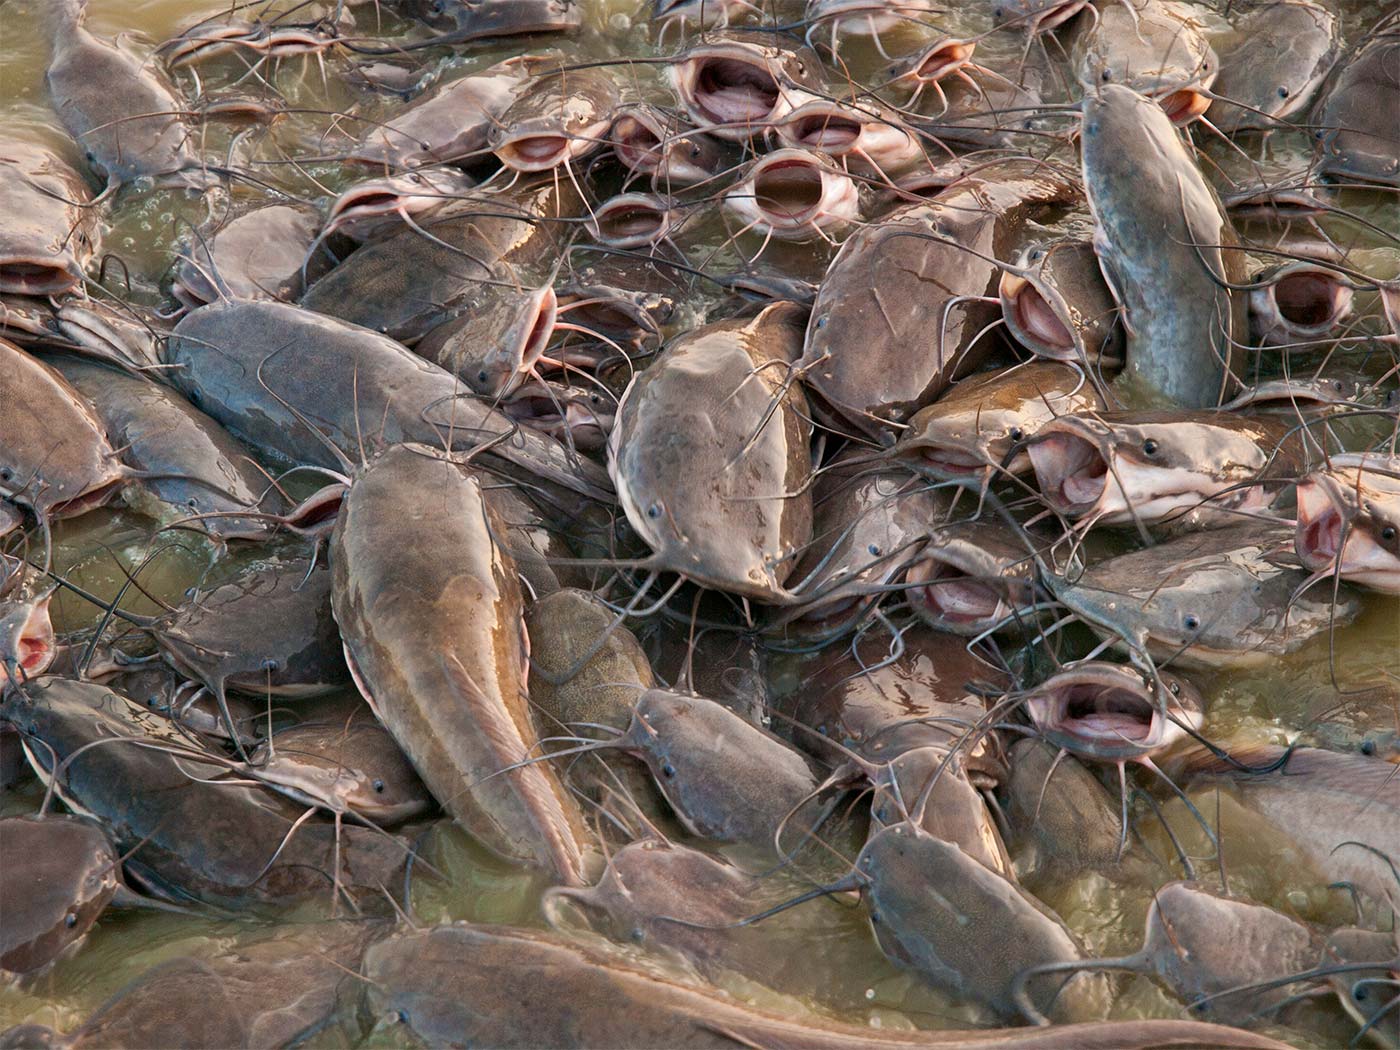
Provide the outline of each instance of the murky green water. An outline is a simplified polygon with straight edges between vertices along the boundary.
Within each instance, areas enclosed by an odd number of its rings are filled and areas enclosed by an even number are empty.
[[[1379,728],[1400,732],[1400,600],[1368,594],[1360,621],[1264,669],[1194,676],[1210,705],[1206,733],[1218,740],[1316,741],[1349,749]],[[0,1028],[26,1020],[71,1029],[116,990],[160,961],[186,954],[200,955],[275,931],[275,927],[151,913],[108,911],[79,950],[40,976],[0,986]],[[395,101],[356,90],[345,80],[341,57],[331,54],[323,70],[314,60],[290,59],[257,70],[297,109],[271,127],[247,134],[219,125],[208,126],[201,147],[297,198],[322,205],[355,178],[332,159],[345,142],[326,113],[350,108],[372,121],[393,113]],[[803,931],[812,947],[798,959],[774,957],[774,978],[796,965],[828,990],[821,1001],[849,1019],[895,1027],[968,1025],[974,1015],[888,963],[876,950],[861,911],[827,900],[774,919],[775,928]],[[187,588],[219,580],[237,565],[199,539],[166,534],[153,541],[150,522],[122,509],[99,511],[55,529],[54,566],[85,588],[111,600],[138,566],[143,588],[156,598],[176,603]],[[445,824],[423,843],[423,856],[449,879],[416,878],[411,900],[418,919],[537,924],[540,881],[489,856]],[[209,198],[136,188],[122,190],[103,240],[112,259],[102,278],[111,290],[139,302],[159,302],[173,244],[218,205]],[[1272,843],[1255,840],[1249,814],[1227,799],[1220,811],[1220,835],[1228,844],[1231,887],[1307,920],[1339,923],[1348,920],[1344,902],[1317,885],[1313,871],[1281,864]],[[6,133],[72,149],[45,103],[42,73],[47,51],[35,23],[41,0],[0,2],[0,122]],[[1136,947],[1152,887],[1114,884],[1089,873],[1061,885],[1035,887],[1095,953],[1118,954]],[[92,0],[89,26],[100,34],[129,34],[135,47],[149,47],[196,20],[228,9],[225,0]],[[658,54],[642,0],[588,0],[586,30],[557,44],[581,60]],[[692,263],[720,268],[757,251],[761,240],[749,235],[737,239],[718,220],[689,229],[680,244]],[[1226,178],[1243,178],[1255,163],[1264,171],[1295,167],[1307,144],[1281,139],[1264,144],[1248,166],[1221,143],[1206,143]],[[765,267],[810,279],[819,278],[834,248],[772,244],[764,253]],[[1114,1016],[1179,1016],[1179,1006],[1145,979],[1125,982]],[[433,56],[449,77],[480,68],[520,51],[513,42]],[[59,632],[91,626],[102,613],[74,595],[59,593],[53,611]],[[1360,245],[1352,264],[1385,277],[1400,272],[1400,253],[1379,241]],[[842,49],[853,79],[869,82],[886,61],[858,40]],[[407,28],[390,14],[362,4],[353,9],[363,30],[388,36]],[[1398,227],[1393,201],[1368,194],[1347,203],[1372,221]],[[34,783],[0,797],[3,816],[34,811],[43,793]],[[989,30],[988,5],[970,5],[949,28],[971,37]],[[247,73],[247,65],[221,61],[200,69],[205,86],[228,85]],[[643,63],[624,73],[640,96],[654,95],[659,67]],[[1016,41],[992,34],[978,52],[994,65],[1017,54]],[[1318,1046],[1350,1038],[1344,1027],[1317,1008]],[[757,1003],[778,1004],[774,995],[736,976],[725,988]],[[1343,5],[1352,30],[1374,18],[1384,5],[1368,1]],[[1150,847],[1169,857],[1170,845],[1144,812],[1138,822]],[[133,612],[154,614],[160,606],[130,589],[122,603]],[[772,879],[775,900],[809,885],[793,876]],[[890,51],[910,51],[921,30],[886,36]],[[344,1045],[352,1035],[338,1030],[317,1037],[326,1046]],[[789,683],[802,677],[791,660],[773,671]],[[1386,363],[1362,359],[1354,364],[1375,376]],[[187,72],[178,79],[188,91],[196,86]],[[368,1045],[392,1045],[379,1033]],[[1166,807],[1176,826],[1182,813]]]

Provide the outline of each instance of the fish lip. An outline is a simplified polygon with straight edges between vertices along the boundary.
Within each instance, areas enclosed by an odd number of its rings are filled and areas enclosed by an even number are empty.
[[[1250,292],[1249,307],[1259,318],[1264,340],[1288,344],[1328,334],[1350,313],[1354,294],[1352,289],[1342,281],[1336,271],[1320,264],[1299,261],[1279,268],[1266,286]]]
[[[1026,448],[1043,499],[1058,513],[1068,516],[1081,516],[1090,512],[1104,499],[1112,466],[1110,449],[1065,425],[1057,426],[1053,422],[1040,430]]]
[[[1030,20],[1028,24],[1032,34],[1040,34],[1052,31],[1071,19],[1088,6],[1087,0],[1066,0],[1066,2],[1054,5],[1039,12],[1035,18]]]
[[[909,444],[903,457],[914,469],[931,475],[941,480],[973,479],[993,468],[995,464],[980,449],[976,452],[968,451],[956,444],[941,444],[931,439],[923,439]]]
[[[864,123],[852,115],[857,110],[818,98],[800,104],[774,126],[781,141],[790,148],[818,150],[832,156],[842,156],[857,147],[864,132]]]
[[[1074,335],[1051,299],[1046,296],[1036,284],[1026,278],[1004,270],[998,288],[1004,320],[1014,336],[1036,355],[1055,360],[1075,361],[1079,359],[1079,352]]]
[[[622,248],[635,248],[653,244],[662,239],[670,233],[674,225],[670,220],[672,204],[668,199],[655,194],[639,193],[626,193],[611,198],[595,209],[588,222],[589,232],[607,246]],[[641,221],[644,215],[651,221],[644,226]]]
[[[1024,701],[1027,714],[1041,735],[1073,753],[1102,760],[1113,761],[1147,756],[1180,738],[1186,732],[1164,716],[1156,697],[1149,693],[1139,676],[1121,665],[1092,663],[1078,666],[1071,665],[1030,692]],[[1183,721],[1198,723],[1178,705],[1167,704],[1168,712]]]
[[[764,56],[744,45],[729,44],[702,50],[670,68],[672,82],[692,116],[710,125],[706,130],[714,136],[742,141],[768,125],[784,104],[783,87]]]
[[[1400,593],[1400,558],[1379,544],[1365,527],[1356,523],[1356,516],[1335,479],[1325,474],[1314,474],[1297,485],[1297,524],[1295,536],[1295,551],[1305,567],[1314,572],[1328,572],[1385,593]]]
[[[0,255],[0,294],[12,294],[28,296],[41,296],[58,295],[77,290],[81,283],[80,277],[73,272],[75,267],[52,258],[44,258],[30,254],[19,253]]]
[[[503,164],[518,171],[530,173],[551,170],[568,158],[570,153],[570,137],[560,133],[528,133],[504,139],[496,146],[494,151]]]
[[[930,13],[931,5],[927,0],[840,0],[823,0],[809,19],[815,24],[835,22],[837,32],[860,36],[875,36],[918,15]]]
[[[903,75],[903,79],[911,79],[918,83],[934,83],[962,68],[969,63],[976,49],[975,41],[947,38],[939,41],[924,51]]]
[[[1006,618],[1012,612],[1006,600],[1005,586],[998,586],[998,582],[976,574],[957,559],[939,551],[926,549],[918,560],[906,572],[906,583],[914,585],[907,591],[909,602],[919,616],[933,625],[960,633],[979,633]]]
[[[1212,97],[1203,90],[1192,87],[1186,87],[1166,93],[1158,98],[1159,103],[1173,125],[1183,127],[1193,122],[1206,113],[1213,101]]]
[[[48,594],[35,601],[23,604],[24,616],[9,622],[0,621],[0,642],[12,657],[22,680],[27,681],[45,673],[54,658],[56,636],[48,611],[52,595]],[[11,680],[7,661],[0,661],[0,688]]]
[[[791,239],[803,237],[809,228],[821,228],[848,221],[858,211],[858,191],[849,176],[830,167],[815,155],[803,150],[785,148],[769,154],[754,164],[747,177],[725,196],[726,204],[748,219],[756,220],[776,237]],[[790,195],[794,192],[801,195],[792,207],[786,207],[779,197],[786,192]]]

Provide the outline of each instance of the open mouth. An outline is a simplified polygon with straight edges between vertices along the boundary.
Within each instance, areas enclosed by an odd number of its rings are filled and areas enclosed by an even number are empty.
[[[1190,123],[1205,113],[1213,100],[1202,92],[1191,89],[1183,89],[1169,94],[1160,100],[1160,105],[1173,124],[1179,127]]]
[[[1057,700],[1060,709],[1056,728],[1088,740],[1122,740],[1138,743],[1145,741],[1152,735],[1159,714],[1154,704],[1145,696],[1126,689],[1092,683],[1071,684],[1058,693]]]
[[[1300,335],[1316,335],[1330,330],[1345,312],[1352,298],[1351,290],[1339,282],[1330,271],[1318,269],[1301,269],[1281,276],[1268,290],[1279,317],[1292,331]]]
[[[824,174],[816,164],[798,159],[793,159],[760,166],[754,173],[752,188],[757,206],[767,222],[774,227],[801,227],[816,218],[824,195]]]
[[[779,87],[774,77],[760,64],[739,59],[713,57],[699,60],[699,68],[695,71],[693,96],[696,107],[710,120],[722,124],[751,124],[766,121],[778,104],[780,96]]]
[[[495,151],[502,163],[515,170],[529,173],[549,170],[568,160],[571,150],[571,141],[568,136],[553,134],[538,134],[521,136],[501,143]]]
[[[1109,465],[1105,456],[1092,442],[1071,433],[1058,432],[1040,436],[1028,446],[1029,457],[1042,495],[1055,511],[1067,514],[1078,514],[1089,510],[1102,498],[1106,485]]]
[[[970,575],[953,565],[934,558],[926,558],[909,569],[906,582],[917,585],[910,590],[909,599],[914,608],[930,623],[948,628],[986,627],[1006,616],[1007,607],[999,590],[993,583]]]
[[[50,514],[55,517],[75,517],[102,506],[112,499],[123,487],[125,482],[119,478],[95,487],[71,499],[56,504],[50,509]]]
[[[1046,33],[1054,30],[1075,16],[1088,5],[1082,0],[1074,0],[1074,2],[1053,5],[1046,8],[1037,13],[1030,23],[1031,28],[1034,33]]]
[[[791,116],[784,126],[785,138],[794,146],[815,149],[838,155],[851,149],[861,137],[863,125],[840,111],[822,106],[806,106]]]
[[[24,258],[0,259],[0,293],[30,296],[43,296],[63,294],[78,288],[79,280],[64,267],[56,264]]]
[[[1085,757],[1113,760],[1147,754],[1168,743],[1167,724],[1153,696],[1136,681],[1132,673],[1115,665],[1092,666],[1066,670],[1044,683],[1026,698],[1026,711],[1036,729],[1053,742]]]
[[[646,124],[636,116],[621,116],[614,124],[611,135],[615,152],[620,161],[631,170],[642,172],[654,172],[659,168],[662,158],[662,138],[657,129]]]
[[[915,80],[927,83],[935,82],[965,66],[970,62],[977,46],[971,42],[948,40],[930,48],[909,74]]]
[[[7,660],[0,662],[0,686],[10,679],[9,667],[13,666],[20,677],[27,681],[44,673],[51,663],[54,653],[55,635],[48,613],[48,598],[32,605],[20,626]]]
[[[1032,351],[1047,357],[1062,358],[1075,350],[1073,335],[1046,299],[1029,281],[1010,273],[1004,273],[1000,285],[1003,313],[1011,328]]]
[[[668,229],[669,210],[660,200],[646,195],[636,194],[614,198],[595,211],[594,231],[596,237],[606,245],[621,248],[633,248],[653,243],[662,237]]]
[[[1311,568],[1319,569],[1334,565],[1341,551],[1344,526],[1344,517],[1336,508],[1329,506],[1325,511],[1308,518],[1300,518],[1296,546],[1300,559]]]
[[[913,449],[914,455],[909,458],[911,466],[928,472],[941,479],[963,479],[977,476],[987,470],[992,465],[984,458],[957,448],[932,445],[926,445]]]

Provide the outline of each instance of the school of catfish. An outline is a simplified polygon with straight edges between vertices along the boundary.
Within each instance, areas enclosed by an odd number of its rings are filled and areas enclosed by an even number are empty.
[[[1400,1046],[1400,8],[1367,0],[386,0],[128,5],[102,0],[0,2],[0,113],[0,993],[0,1046],[946,1047],[953,1048]]]

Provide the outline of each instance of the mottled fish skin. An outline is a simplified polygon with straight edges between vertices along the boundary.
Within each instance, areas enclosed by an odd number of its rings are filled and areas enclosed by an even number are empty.
[[[517,425],[488,404],[471,396],[455,377],[388,338],[364,328],[287,304],[258,301],[224,301],[199,308],[183,318],[169,339],[167,362],[178,366],[176,381],[192,402],[254,448],[282,461],[339,468],[342,462],[325,447],[325,438],[353,462],[374,445],[413,441],[467,449],[515,430],[513,438],[495,444],[482,461],[551,485],[551,490],[607,499],[611,486],[601,468],[573,456],[556,440]],[[324,435],[322,439],[298,419],[298,412]]]
[[[655,553],[654,565],[710,586],[778,605],[795,600],[782,586],[793,568],[793,555],[811,540],[810,433],[805,400],[797,384],[784,384],[799,349],[801,310],[790,303],[775,303],[753,319],[716,322],[678,337],[652,365],[635,377],[622,398],[609,444],[609,469],[628,520]]]
[[[975,370],[996,344],[982,331],[1000,315],[995,304],[954,299],[996,295],[1001,271],[995,260],[1012,257],[1021,226],[1046,202],[1071,202],[1078,192],[1069,176],[1047,165],[1015,161],[986,168],[953,184],[930,202],[907,206],[845,240],[816,296],[800,366],[806,382],[831,411],[865,431],[879,434],[937,398],[957,378]]]
[[[577,805],[548,765],[534,763],[491,777],[529,755],[537,737],[529,712],[526,684],[529,644],[523,620],[523,597],[513,562],[497,542],[506,528],[484,500],[482,479],[424,446],[398,445],[387,450],[359,471],[342,506],[332,539],[333,605],[357,684],[435,797],[463,828],[501,857],[549,871],[565,885],[582,883],[588,851]]]
[[[1338,182],[1368,184],[1393,187],[1400,186],[1400,137],[1394,116],[1400,104],[1400,25],[1393,21],[1357,50],[1338,62],[1332,81],[1314,109],[1310,122],[1319,137],[1315,171]]]
[[[1094,242],[1105,276],[1122,306],[1127,337],[1126,373],[1185,408],[1214,407],[1231,395],[1237,383],[1233,362],[1247,334],[1246,299],[1219,284],[1245,282],[1245,261],[1226,213],[1172,124],[1156,103],[1122,85],[1106,84],[1084,97],[1082,156],[1084,187],[1096,224]]]
[[[182,115],[187,108],[151,61],[138,59],[111,42],[96,37],[83,26],[87,0],[56,0],[45,7],[52,51],[45,77],[53,106],[95,172],[110,183],[125,183],[146,176],[180,176],[191,184],[206,184],[209,178],[197,171],[201,161],[192,147],[193,132]]]
[[[0,141],[0,214],[6,217],[0,225],[0,294],[51,296],[82,289],[86,267],[99,247],[100,229],[95,211],[87,206],[92,198],[87,182],[56,153],[36,143],[8,137]]]
[[[191,309],[222,298],[264,299],[289,302],[301,293],[303,265],[316,239],[319,217],[313,210],[292,205],[276,204],[252,209],[194,237],[178,258],[172,283],[174,296]]]

